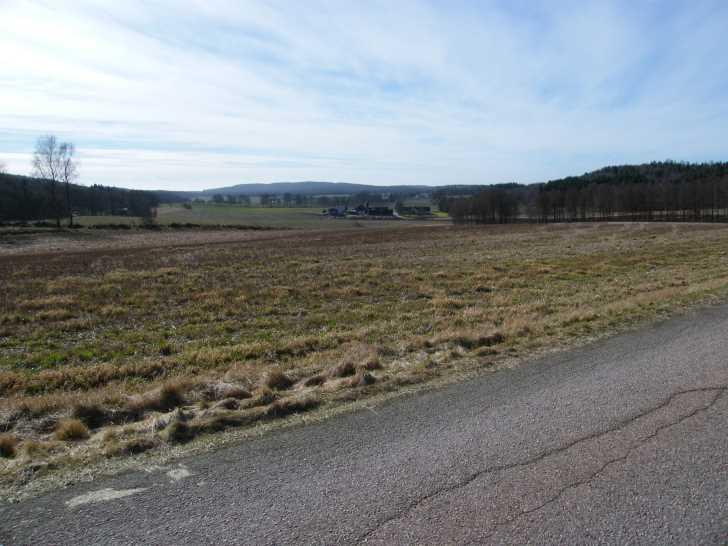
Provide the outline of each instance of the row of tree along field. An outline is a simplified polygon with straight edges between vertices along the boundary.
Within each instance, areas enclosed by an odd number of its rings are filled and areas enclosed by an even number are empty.
[[[74,213],[93,215],[110,215],[119,214],[149,218],[159,203],[159,197],[153,192],[117,188],[98,185],[82,186],[74,183],[78,178],[78,170],[73,143],[60,142],[53,136],[45,136],[38,139],[33,157],[33,177],[14,175],[0,172],[0,221],[12,220],[17,221],[47,220],[52,219],[59,228],[62,218],[68,218],[68,222],[72,227]]]
[[[69,218],[74,211],[83,215],[124,215],[144,217],[150,216],[160,200],[154,192],[131,190],[99,185],[83,186],[75,184],[69,184],[70,207],[65,198],[65,189],[60,184],[56,189],[55,200],[51,190],[49,181],[25,176],[0,173],[0,221],[20,221],[53,220],[58,226],[62,218]]]
[[[447,211],[456,223],[564,222],[579,221],[728,221],[728,163],[693,164],[667,161],[634,166],[618,166],[608,167],[577,177],[570,177],[541,184],[522,185],[513,183],[489,186],[470,196],[456,196],[441,192],[437,195],[440,208]]]

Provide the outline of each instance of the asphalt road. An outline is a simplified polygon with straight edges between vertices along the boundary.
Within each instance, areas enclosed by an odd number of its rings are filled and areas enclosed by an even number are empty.
[[[537,544],[727,544],[728,536],[728,306],[703,311],[483,378],[406,398],[316,424],[280,432],[171,466],[80,485],[17,505],[0,507],[0,544],[22,544],[447,544],[452,543]]]

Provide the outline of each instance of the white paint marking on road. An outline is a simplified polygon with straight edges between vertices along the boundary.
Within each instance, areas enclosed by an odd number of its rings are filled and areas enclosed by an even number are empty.
[[[89,503],[104,502],[122,498],[136,494],[146,490],[148,488],[143,488],[119,490],[108,488],[91,492],[73,498],[65,503],[68,508],[72,508]]]
[[[167,472],[167,476],[173,481],[171,482],[176,482],[182,479],[189,477],[191,474],[189,470],[183,465],[179,463],[178,467]]]

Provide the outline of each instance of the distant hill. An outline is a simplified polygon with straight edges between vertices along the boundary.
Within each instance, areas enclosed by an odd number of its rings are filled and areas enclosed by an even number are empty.
[[[633,165],[617,165],[604,167],[594,171],[575,176],[570,176],[546,182],[544,187],[548,190],[559,189],[567,187],[582,187],[592,184],[613,184],[620,185],[688,182],[723,177],[728,173],[728,162],[693,163],[672,161],[671,160]]]
[[[298,182],[252,183],[203,190],[200,194],[208,196],[216,194],[235,195],[241,195],[282,194],[287,193],[303,195],[348,195],[362,192],[379,193],[415,193],[427,191],[431,191],[434,187],[421,185],[415,185],[379,186],[338,182],[312,181]]]

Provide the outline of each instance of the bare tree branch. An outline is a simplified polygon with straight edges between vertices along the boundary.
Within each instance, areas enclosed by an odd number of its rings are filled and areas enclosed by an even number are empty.
[[[60,176],[65,185],[66,201],[66,205],[69,218],[69,226],[73,226],[73,211],[71,201],[70,186],[72,182],[76,180],[78,176],[77,165],[74,158],[75,154],[75,148],[72,143],[64,142],[59,146],[59,158],[61,169]]]
[[[63,167],[59,145],[56,137],[52,135],[48,135],[38,138],[32,162],[34,175],[48,181],[50,191],[51,207],[54,212],[57,227],[60,227],[61,211],[57,196],[57,184],[62,181],[61,173],[63,172]]]

